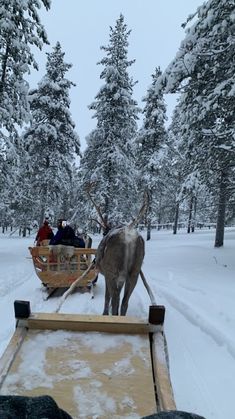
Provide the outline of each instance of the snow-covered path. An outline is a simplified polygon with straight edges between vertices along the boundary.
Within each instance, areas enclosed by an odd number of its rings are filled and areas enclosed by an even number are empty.
[[[235,324],[234,307],[235,288],[234,279],[235,266],[234,253],[234,245],[228,239],[224,249],[214,249],[211,240],[211,233],[198,232],[196,237],[185,235],[171,238],[163,235],[159,237],[160,249],[155,252],[159,254],[156,275],[156,282],[153,286],[156,294],[167,309],[165,327],[170,357],[171,376],[178,409],[185,409],[185,400],[187,400],[187,410],[202,414],[207,418],[222,418],[232,417],[232,403],[234,391],[235,363],[235,333],[233,333]],[[166,245],[167,251],[164,258],[163,249]]]
[[[166,308],[165,330],[169,349],[171,377],[178,409],[195,412],[204,416],[208,419],[224,419],[233,417],[233,401],[235,369],[235,279],[235,260],[234,256],[235,244],[235,229],[230,228],[226,232],[224,249],[213,249],[214,231],[198,231],[190,235],[181,232],[175,236],[168,232],[153,232],[152,240],[146,243],[146,253],[143,270],[159,304],[164,304]],[[29,259],[28,246],[33,244],[33,238],[0,237],[0,261],[1,265],[0,288],[1,305],[0,310],[1,325],[0,330],[0,354],[2,353],[15,328],[13,304],[15,299],[30,300],[32,311],[51,312],[55,311],[58,305],[59,299],[55,297],[47,301],[43,301],[43,291],[39,280],[34,272],[31,260]],[[95,292],[93,301],[88,293],[70,295],[61,308],[61,312],[80,313],[101,313],[103,308],[104,288],[104,280],[100,275]],[[128,314],[146,319],[148,315],[149,297],[140,279],[130,300]],[[98,244],[100,237],[94,237],[94,248]]]

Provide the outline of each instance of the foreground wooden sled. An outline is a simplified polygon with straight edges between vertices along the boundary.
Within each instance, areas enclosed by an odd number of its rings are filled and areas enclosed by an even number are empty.
[[[69,287],[77,278],[81,276],[90,264],[92,259],[96,253],[96,249],[88,248],[76,248],[72,246],[57,245],[55,246],[43,246],[29,247],[30,254],[31,254],[36,274],[44,285],[49,288],[60,288]],[[89,287],[97,276],[97,271],[93,268],[81,281],[78,288]]]
[[[50,395],[62,409],[66,410],[74,419],[84,417],[110,418],[141,417],[165,410],[176,410],[168,371],[166,343],[163,330],[164,306],[150,306],[149,322],[127,317],[65,314],[57,313],[30,313],[29,302],[15,301],[15,312],[17,320],[17,326],[14,334],[0,361],[0,395],[9,394],[29,396]]]

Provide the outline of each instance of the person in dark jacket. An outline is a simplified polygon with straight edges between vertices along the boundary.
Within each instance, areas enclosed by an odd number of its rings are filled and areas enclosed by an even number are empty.
[[[0,395],[0,419],[28,419],[26,418],[34,419],[72,419],[72,417],[65,411],[58,406],[56,402],[52,397],[47,395],[43,396],[36,396],[32,397],[28,396],[2,395]]]
[[[74,231],[72,227],[65,220],[59,219],[57,224],[58,230],[54,237],[50,242],[50,245],[56,245],[60,244],[69,246],[80,247],[85,247],[85,244],[83,240],[81,240],[77,237],[76,236]]]
[[[83,248],[87,247],[86,246],[85,241],[82,235],[83,234],[81,234],[77,232],[77,234],[74,239],[74,247]]]
[[[50,226],[49,227],[49,222],[48,218],[45,218],[43,225],[39,229],[35,239],[37,247],[38,246],[40,246],[42,244],[43,240],[49,240],[53,238],[54,236],[54,234]]]
[[[66,222],[66,225],[64,226],[63,233],[62,242],[61,244],[67,245],[74,246],[74,242],[76,235],[75,237],[75,233],[72,227]]]
[[[51,245],[55,245],[62,244],[61,242],[63,238],[64,234],[64,229],[66,225],[66,221],[62,219],[59,219],[57,223],[57,229],[58,229],[56,233],[52,239],[51,239],[49,244]]]

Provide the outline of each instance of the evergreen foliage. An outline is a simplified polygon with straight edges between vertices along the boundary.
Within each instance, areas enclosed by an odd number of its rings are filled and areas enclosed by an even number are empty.
[[[69,89],[75,84],[65,78],[65,75],[72,65],[64,62],[64,54],[58,41],[52,52],[47,54],[46,74],[39,83],[37,89],[30,91],[29,98],[32,117],[32,121],[29,128],[27,128],[23,136],[23,147],[26,152],[24,160],[23,171],[28,178],[30,190],[40,211],[42,220],[46,208],[55,205],[59,212],[63,207],[65,213],[65,198],[71,182],[73,171],[73,164],[76,154],[80,155],[80,144],[78,136],[75,131],[75,125],[71,117],[70,108]]]
[[[217,228],[215,246],[223,245],[223,237],[226,203],[228,199],[228,185],[232,178],[234,183],[234,153],[235,149],[234,134],[235,116],[234,83],[234,60],[235,44],[234,39],[235,23],[234,19],[235,7],[234,1],[226,0],[210,0],[198,8],[196,22],[187,30],[185,38],[176,57],[168,67],[159,81],[158,88],[164,87],[165,92],[173,92],[180,88],[183,93],[181,101],[182,125],[181,129],[188,138],[188,145],[194,164],[195,169],[199,169],[203,178],[208,180],[208,184],[213,181],[212,188],[217,187],[218,211]],[[195,16],[195,15],[189,17],[185,27]]]
[[[144,116],[143,125],[139,132],[138,139],[139,146],[137,154],[137,162],[140,173],[139,184],[140,190],[147,192],[149,201],[147,217],[147,223],[150,230],[151,223],[160,209],[161,196],[164,183],[164,172],[163,167],[166,150],[166,132],[165,128],[166,114],[166,108],[162,93],[160,92],[156,93],[155,85],[161,73],[160,69],[158,66],[152,76],[152,85],[148,88],[146,96],[144,99],[145,105],[143,112]],[[149,239],[150,237],[150,231],[149,232]]]
[[[130,32],[124,22],[124,18],[121,14],[114,28],[110,28],[109,46],[101,48],[106,54],[99,64],[105,66],[100,76],[104,83],[97,95],[94,102],[90,105],[90,109],[95,111],[94,117],[98,121],[95,129],[88,137],[88,145],[81,162],[82,176],[84,183],[95,182],[94,197],[108,217],[115,223],[128,221],[135,211],[136,181],[136,175],[134,157],[134,141],[137,130],[138,107],[132,96],[134,83],[128,73],[128,67],[135,61],[128,61],[127,57],[128,49],[128,39]]]
[[[188,231],[193,231],[194,222],[217,222],[215,246],[223,246],[224,224],[234,218],[235,164],[235,84],[234,79],[235,57],[235,0],[207,0],[182,26],[186,28],[186,35],[175,58],[163,73],[157,67],[144,99],[143,122],[138,133],[137,128],[139,109],[133,97],[134,82],[128,72],[135,60],[128,60],[128,50],[130,33],[121,14],[117,20],[114,27],[110,27],[109,44],[100,48],[105,54],[98,64],[102,66],[100,77],[102,85],[90,107],[97,125],[87,138],[87,145],[78,171],[75,163],[76,157],[80,155],[80,143],[70,111],[69,91],[74,84],[65,77],[72,65],[64,62],[64,55],[58,42],[51,53],[47,54],[46,74],[35,89],[30,91],[25,75],[38,66],[30,49],[35,46],[41,49],[44,42],[48,43],[46,34],[37,11],[42,5],[49,10],[51,0],[0,0],[0,219],[2,226],[6,226],[17,217],[17,224],[26,228],[35,217],[40,224],[45,214],[50,213],[52,218],[67,217],[81,229],[89,228],[96,225],[97,214],[86,193],[86,186],[93,185],[91,193],[108,220],[115,224],[129,222],[139,207],[144,192],[148,193],[150,207],[146,219],[149,239],[151,224],[174,223],[174,233],[179,222],[188,223]],[[166,111],[163,93],[180,93],[169,129],[165,129]]]
[[[29,109],[27,97],[29,87],[24,77],[25,74],[30,72],[30,65],[37,69],[37,64],[31,51],[30,46],[36,46],[42,48],[43,43],[48,43],[46,34],[38,16],[37,9],[43,4],[48,10],[50,6],[50,0],[24,0],[23,2],[12,0],[0,0],[0,130],[0,136],[5,138],[2,129],[10,133],[15,129],[15,124],[22,126],[29,118]]]
[[[12,211],[8,208],[12,205],[12,191],[15,187],[17,165],[19,161],[19,142],[17,129],[30,120],[28,97],[29,84],[25,79],[25,75],[30,73],[30,67],[38,68],[32,52],[31,47],[35,46],[41,49],[43,44],[48,42],[44,28],[39,19],[38,10],[42,5],[48,10],[50,7],[50,0],[26,0],[22,1],[10,0],[0,0],[0,182],[1,204],[2,209],[1,213],[2,225],[11,221]]]

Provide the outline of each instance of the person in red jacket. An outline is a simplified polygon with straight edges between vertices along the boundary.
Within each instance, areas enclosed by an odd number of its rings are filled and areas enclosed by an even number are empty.
[[[40,246],[43,240],[49,240],[53,238],[54,236],[54,234],[50,226],[49,227],[49,222],[47,218],[44,221],[43,226],[40,227],[37,234],[35,239],[37,247],[38,246]]]

